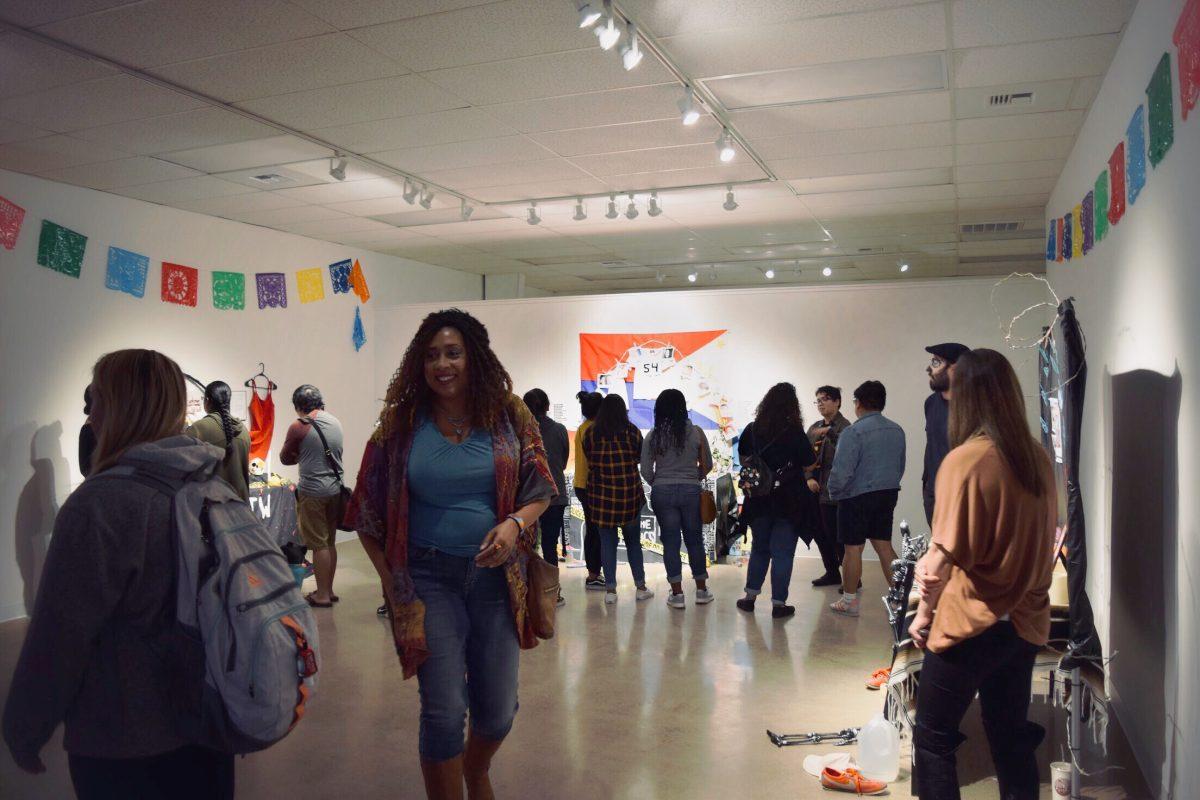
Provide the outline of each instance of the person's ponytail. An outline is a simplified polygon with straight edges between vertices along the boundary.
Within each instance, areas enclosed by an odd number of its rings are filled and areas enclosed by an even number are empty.
[[[211,406],[218,412],[225,437],[225,450],[228,454],[233,446],[233,442],[237,435],[234,421],[229,412],[231,395],[230,387],[224,381],[214,381],[205,387],[205,398]]]

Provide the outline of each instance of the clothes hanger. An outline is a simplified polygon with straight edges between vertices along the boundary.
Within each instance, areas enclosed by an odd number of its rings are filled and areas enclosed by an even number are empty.
[[[268,385],[266,388],[271,391],[277,390],[278,386],[265,374],[265,363],[259,362],[259,371],[244,383],[245,386],[256,390],[260,388],[257,383],[257,378],[261,377],[265,379]]]

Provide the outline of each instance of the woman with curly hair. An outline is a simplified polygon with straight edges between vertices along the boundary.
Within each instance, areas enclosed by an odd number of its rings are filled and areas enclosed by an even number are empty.
[[[696,604],[711,603],[715,596],[707,589],[706,553],[703,545],[700,506],[701,482],[714,466],[710,445],[702,429],[691,422],[683,393],[677,389],[666,389],[658,396],[654,409],[654,427],[643,442],[640,467],[643,478],[651,487],[651,505],[659,525],[667,576],[671,589],[666,603],[673,608],[683,609],[686,604],[682,588],[681,539],[686,544],[691,572],[696,585]]]
[[[488,772],[491,760],[511,728],[517,709],[518,651],[538,644],[526,611],[527,565],[537,540],[536,522],[556,493],[536,420],[512,390],[512,379],[491,349],[487,328],[466,312],[449,308],[424,318],[389,386],[378,427],[366,447],[346,521],[356,532],[389,591],[394,639],[405,679],[417,674],[421,701],[419,750],[427,795],[431,798],[462,798],[465,779],[468,797],[492,798]],[[470,730],[464,745],[464,724],[469,712]]]
[[[752,613],[769,568],[771,573],[772,613],[773,618],[786,618],[795,614],[795,607],[786,604],[798,537],[811,542],[818,514],[817,496],[807,487],[804,471],[815,463],[815,456],[806,436],[795,387],[789,383],[778,383],[770,389],[759,404],[753,421],[740,437],[738,448],[743,466],[751,456],[765,463],[773,474],[774,484],[768,493],[746,497],[742,510],[751,527],[752,539],[744,598],[737,600],[738,609]]]

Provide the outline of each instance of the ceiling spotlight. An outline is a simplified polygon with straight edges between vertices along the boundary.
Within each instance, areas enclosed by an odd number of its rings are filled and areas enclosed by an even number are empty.
[[[587,216],[582,198],[578,198],[575,207],[575,212],[573,218],[576,221],[582,221],[587,219]]]
[[[610,50],[615,46],[620,37],[620,30],[616,26],[615,18],[611,8],[611,0],[605,0],[604,5],[604,13],[602,23],[593,29],[599,40],[600,47],[605,51]]]
[[[647,212],[650,217],[656,217],[662,214],[662,209],[658,203],[657,193],[655,190],[651,195],[649,203],[648,212]]]
[[[461,200],[460,214],[462,221],[468,221],[473,213],[474,209],[471,205],[469,205],[465,199]]]
[[[605,215],[607,219],[615,219],[619,216],[615,200],[615,194],[610,194],[610,199],[608,205],[608,209]]]
[[[660,270],[656,272],[655,278],[657,283],[662,284],[665,279],[665,274]]]
[[[404,190],[402,196],[405,202],[411,205],[415,202],[419,191],[417,185],[411,182],[407,177],[404,182]]]
[[[344,181],[346,176],[347,159],[345,157],[338,155],[335,162],[332,158],[329,173],[331,177],[338,181]]]
[[[630,201],[625,214],[626,217],[631,220],[636,218],[639,213],[634,200],[634,196],[632,193],[628,195]]]
[[[832,268],[829,266],[825,266],[822,270],[822,275],[826,277],[832,276],[833,272]]]
[[[715,143],[719,153],[720,162],[727,163],[733,160],[736,154],[730,134],[727,129],[723,129],[721,134],[717,139]]]
[[[899,270],[901,273],[905,273],[909,271],[910,265],[906,262],[899,262]]]
[[[635,25],[630,23],[627,28],[628,37],[626,42],[620,47],[624,69],[627,71],[631,71],[639,64],[643,57],[643,53],[640,49],[638,36]]]
[[[434,190],[429,189],[427,185],[423,185],[421,195],[419,201],[419,205],[428,210],[431,207],[434,196]]]
[[[769,280],[773,279],[775,276],[775,271],[771,268],[769,268],[764,271],[764,277]]]
[[[531,201],[528,211],[527,223],[530,225],[537,225],[542,221],[537,212],[537,205],[536,201]]]
[[[686,86],[684,95],[677,103],[680,112],[682,125],[689,126],[695,124],[698,120],[700,116],[700,111],[694,99],[694,94],[691,86]]]
[[[579,28],[584,29],[588,28],[595,24],[602,14],[601,10],[596,5],[585,0],[580,0],[576,3],[579,16]]]
[[[738,208],[738,204],[735,200],[731,185],[727,185],[727,190],[724,203],[723,204],[723,208],[728,211],[733,211]]]
[[[698,277],[698,273],[694,271],[689,272],[687,278],[690,283],[695,283]]]

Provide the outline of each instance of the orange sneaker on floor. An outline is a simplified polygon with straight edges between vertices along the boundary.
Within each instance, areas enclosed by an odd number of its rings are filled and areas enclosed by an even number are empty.
[[[887,683],[890,675],[890,668],[877,669],[866,682],[866,688],[873,690],[878,690]]]
[[[841,771],[827,767],[822,771],[820,780],[823,788],[839,791],[852,792],[859,795],[876,795],[881,794],[887,790],[887,783],[866,778],[858,770],[851,768]]]

